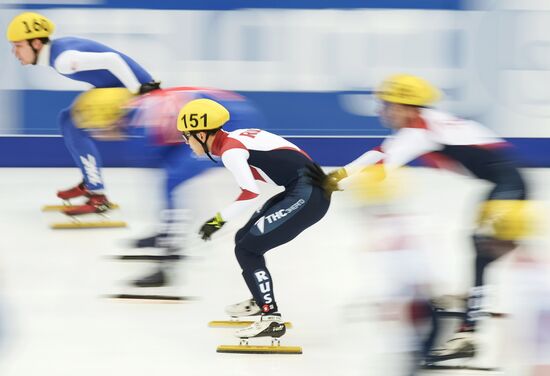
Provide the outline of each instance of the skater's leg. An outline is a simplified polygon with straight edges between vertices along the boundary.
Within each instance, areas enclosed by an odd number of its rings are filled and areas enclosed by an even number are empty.
[[[482,312],[485,288],[485,273],[488,266],[493,262],[516,248],[517,242],[524,234],[517,229],[525,229],[529,227],[525,221],[530,221],[523,210],[515,210],[523,207],[526,197],[525,185],[519,173],[515,170],[507,169],[499,179],[503,182],[496,185],[485,202],[479,218],[480,228],[473,237],[476,255],[474,269],[474,285],[471,289],[468,296],[465,318],[457,333],[447,342],[443,348],[432,351],[429,357],[432,361],[438,361],[450,359],[470,357],[474,356],[476,350],[475,331],[478,321],[487,315]],[[479,235],[477,232],[484,233],[489,231],[489,235]]]
[[[500,233],[494,228],[495,224],[493,223],[492,235],[483,235],[473,234],[473,240],[475,252],[474,277],[474,283],[469,293],[465,318],[461,327],[461,331],[474,331],[482,308],[482,302],[484,297],[485,283],[485,272],[487,267],[492,263],[516,248],[516,239]],[[503,217],[499,212],[497,219],[492,219],[493,215],[486,205],[492,202],[498,201],[506,203],[510,202],[511,207],[516,204],[521,204],[526,199],[526,190],[524,182],[519,173],[516,169],[508,169],[506,174],[501,177],[503,183],[495,185],[489,194],[483,206],[482,212],[480,215],[480,225],[484,227],[486,219],[490,222],[501,221],[509,221],[508,217]],[[513,222],[519,222],[527,218],[513,218]],[[503,207],[505,211],[510,209]]]
[[[474,278],[474,286],[470,289],[468,297],[465,317],[461,326],[460,331],[475,331],[477,322],[484,316],[481,312],[483,307],[482,303],[485,295],[485,282],[486,268],[492,263],[511,251],[517,247],[515,241],[497,239],[497,238],[486,236],[474,235],[473,239],[475,251]]]
[[[101,157],[94,142],[88,133],[84,130],[77,128],[72,120],[70,107],[61,112],[59,118],[61,129],[65,144],[70,153],[83,175],[85,188],[93,192],[98,193],[104,189],[104,185],[101,173],[102,163]]]
[[[182,144],[174,146],[163,147],[156,151],[161,157],[161,167],[164,171],[164,181],[163,196],[164,208],[161,214],[159,231],[155,235],[136,241],[136,247],[141,248],[149,247],[160,248],[165,255],[165,260],[161,261],[154,271],[134,281],[134,285],[141,287],[155,287],[167,285],[174,276],[174,268],[180,256],[179,254],[184,242],[190,217],[185,198],[183,204],[179,205],[176,199],[178,187],[212,167],[212,162],[194,158],[189,148]]]
[[[269,271],[265,263],[264,254],[269,250],[286,243],[298,236],[301,232],[315,223],[322,218],[328,209],[329,203],[324,197],[320,189],[300,181],[296,186],[277,196],[254,215],[252,219],[237,233],[235,253],[242,270],[243,277],[256,302],[264,313],[277,312],[277,307],[273,291],[273,282]]]

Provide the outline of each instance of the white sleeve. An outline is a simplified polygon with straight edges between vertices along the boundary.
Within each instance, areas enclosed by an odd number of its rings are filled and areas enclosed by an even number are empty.
[[[394,137],[385,140],[381,147],[382,152],[384,155],[384,165],[389,169],[398,168],[427,153],[442,149],[442,145],[436,142],[431,139],[429,131],[425,129],[415,128],[403,128],[396,133]]]
[[[384,154],[377,150],[370,150],[362,155],[358,158],[345,166],[344,167],[348,175],[352,175],[354,174],[363,168],[377,163],[384,158]]]
[[[132,93],[138,93],[139,89],[141,85],[139,81],[124,59],[119,54],[112,52],[103,52],[99,53],[93,52],[85,52],[73,50],[67,50],[60,54],[56,59],[54,63],[54,67],[59,73],[66,74],[71,74],[82,71],[99,70],[104,69],[109,71],[121,81],[125,87],[129,89]]]
[[[254,206],[258,204],[260,190],[254,178],[248,161],[249,153],[247,149],[234,148],[223,153],[221,159],[227,169],[230,170],[241,189],[241,193],[236,200],[229,206],[220,211],[220,215],[224,221],[228,221],[236,217]]]
[[[381,161],[388,171],[402,166],[427,153],[441,149],[442,145],[430,139],[429,130],[414,128],[403,128],[397,132],[394,136],[385,140],[382,144],[380,150],[370,150],[355,160],[344,167],[347,176],[351,176],[358,172],[367,166],[373,165]],[[340,184],[341,189],[346,189],[350,183],[346,178]]]

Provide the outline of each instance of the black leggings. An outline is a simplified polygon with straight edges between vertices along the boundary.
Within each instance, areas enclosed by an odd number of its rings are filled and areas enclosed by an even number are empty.
[[[302,231],[319,221],[326,213],[331,202],[324,197],[324,192],[319,188],[310,184],[306,178],[301,177],[283,191],[270,199],[252,216],[245,226],[238,231],[235,237],[235,255],[242,269],[242,275],[253,297],[264,313],[277,312],[277,307],[274,296],[272,280],[266,265],[264,255],[269,250],[286,243],[298,236]]]

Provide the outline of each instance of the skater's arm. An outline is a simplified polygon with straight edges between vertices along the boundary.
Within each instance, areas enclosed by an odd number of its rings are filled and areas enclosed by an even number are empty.
[[[71,74],[82,71],[99,70],[105,69],[109,71],[121,81],[123,85],[133,93],[138,93],[140,88],[141,84],[129,66],[119,54],[112,52],[103,52],[99,53],[93,52],[85,52],[73,50],[69,50],[60,54],[54,62],[54,66],[57,71],[63,74]]]
[[[383,156],[383,162],[386,170],[390,170],[401,167],[423,155],[441,149],[442,145],[436,142],[431,139],[429,131],[425,129],[411,128],[403,128],[396,133],[394,137],[388,139],[382,144],[381,149]]]
[[[365,153],[355,160],[345,166],[344,167],[345,171],[347,175],[352,175],[358,172],[365,167],[375,164],[382,160],[384,158],[384,154],[377,148],[374,149],[370,150]]]
[[[404,128],[396,133],[394,137],[386,139],[382,145],[365,153],[355,160],[347,165],[330,173],[328,177],[332,184],[338,184],[339,189],[346,189],[350,182],[345,179],[356,174],[365,168],[377,164],[383,164],[385,172],[387,172],[400,167],[425,154],[440,149],[441,145],[430,138],[429,131],[424,129]]]
[[[383,163],[387,169],[398,168],[427,153],[440,149],[440,145],[429,138],[429,131],[423,129],[403,128],[392,137],[387,139],[381,146],[368,151],[355,160],[343,167],[347,176],[355,174],[365,167],[379,163]]]
[[[252,173],[248,160],[249,154],[248,150],[240,148],[235,148],[224,152],[222,156],[222,161],[226,167],[230,170],[241,189],[241,193],[231,205],[220,211],[221,216],[225,222],[236,217],[246,211],[257,205],[258,197],[260,191]]]

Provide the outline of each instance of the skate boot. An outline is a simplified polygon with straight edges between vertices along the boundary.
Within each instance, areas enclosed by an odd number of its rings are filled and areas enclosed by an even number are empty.
[[[81,182],[81,183],[74,187],[66,190],[60,191],[57,192],[57,197],[63,200],[68,200],[74,198],[85,196],[87,196],[90,194],[90,190],[89,192],[84,185],[84,182]]]
[[[225,312],[230,316],[234,318],[259,315],[261,312],[260,308],[253,299],[249,299],[242,302],[225,307]]]
[[[279,313],[272,313],[270,314],[261,315],[260,320],[255,322],[251,325],[245,328],[239,330],[234,333],[239,338],[243,339],[263,337],[279,338],[286,333],[286,328],[284,323]]]
[[[167,259],[174,259],[173,255],[179,253],[181,247],[177,243],[176,239],[173,239],[169,234],[163,233],[159,233],[154,235],[134,241],[132,245],[135,248],[141,249],[142,248],[158,248],[165,249],[167,254]]]
[[[157,246],[158,239],[162,236],[161,234],[157,234],[148,237],[136,240],[133,244],[134,249],[135,248],[156,248]]]
[[[159,269],[150,274],[136,280],[132,284],[136,287],[161,287],[166,285],[169,283],[168,279],[167,274],[161,267]]]
[[[452,338],[447,341],[442,348],[433,349],[428,355],[426,361],[428,363],[432,363],[454,359],[467,358],[471,358],[475,356],[476,350],[476,346],[474,340],[474,332],[470,331],[462,331],[454,334]]]
[[[68,208],[63,211],[63,213],[72,216],[95,213],[103,213],[111,209],[111,204],[108,200],[105,195],[101,194],[93,194],[89,193],[87,196],[89,197],[88,201],[82,205],[75,205]]]

